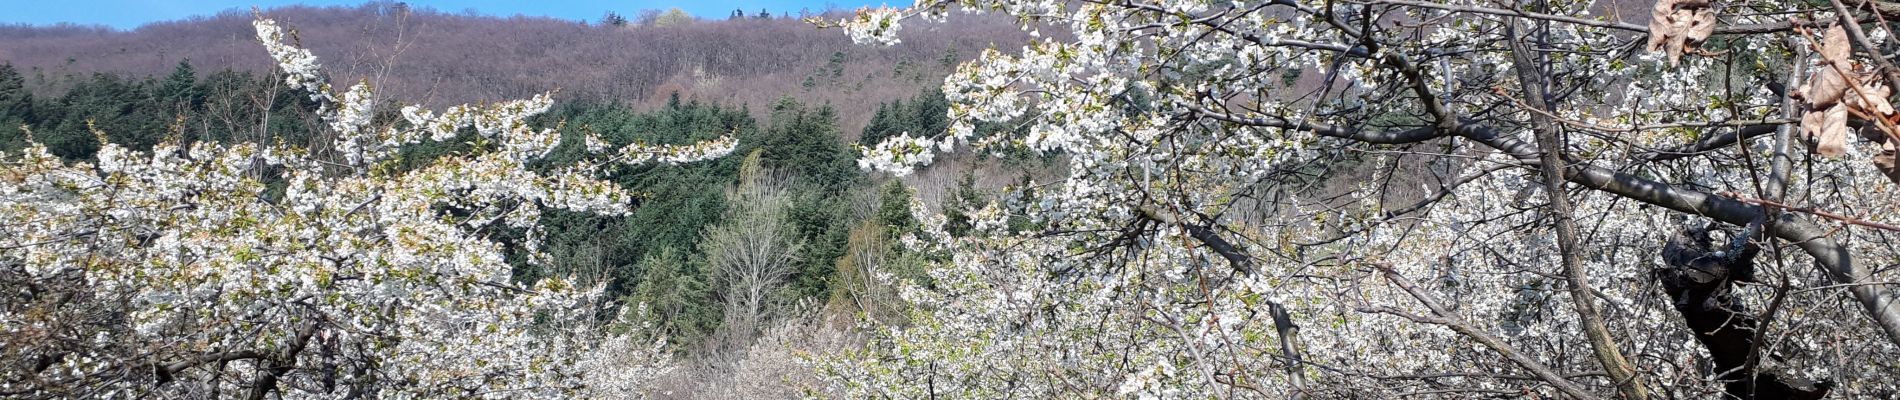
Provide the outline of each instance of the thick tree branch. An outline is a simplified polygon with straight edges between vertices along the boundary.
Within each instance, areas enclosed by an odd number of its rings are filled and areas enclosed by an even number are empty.
[[[1788,214],[1781,214],[1771,221],[1768,233],[1795,244],[1816,259],[1817,263],[1838,283],[1845,284],[1870,318],[1886,335],[1890,342],[1900,346],[1900,306],[1889,288],[1881,285],[1857,285],[1871,280],[1871,272],[1856,263],[1849,250],[1828,236],[1829,230]],[[1737,200],[1679,187],[1587,164],[1571,164],[1566,169],[1565,180],[1596,190],[1686,213],[1696,214],[1739,226],[1763,217],[1767,210]],[[1528,164],[1539,164],[1535,146],[1515,139],[1502,137],[1487,125],[1467,120],[1448,133],[1430,127],[1381,132],[1363,132],[1327,124],[1272,118],[1251,118],[1226,115],[1198,107],[1194,112],[1201,116],[1238,124],[1310,131],[1325,136],[1376,144],[1399,144],[1416,143],[1454,135],[1466,138],[1511,155]]]
[[[1595,399],[1599,397],[1583,389],[1548,367],[1524,354],[1500,339],[1465,322],[1443,306],[1436,298],[1425,292],[1389,266],[1379,265],[1378,268],[1383,271],[1387,278],[1428,308],[1434,314],[1428,317],[1414,316],[1390,310],[1384,311],[1422,322],[1445,326],[1465,336],[1470,337],[1529,371],[1534,375],[1556,387],[1570,397],[1580,399]]]
[[[1312,132],[1325,136],[1375,144],[1411,144],[1461,134],[1462,130],[1446,133],[1431,127],[1425,127],[1381,132],[1341,128],[1335,125],[1313,122],[1306,120],[1295,121],[1276,116],[1256,117],[1244,117],[1202,107],[1196,107],[1191,110],[1196,115],[1212,119],[1241,125],[1269,127]],[[1465,124],[1460,127],[1476,127],[1475,125]]]
[[[1696,214],[1739,226],[1763,217],[1767,211],[1762,208],[1729,198],[1682,188],[1586,164],[1573,164],[1567,167],[1567,180],[1593,189],[1678,211]],[[1828,236],[1830,230],[1783,212],[1772,222],[1768,233],[1795,244],[1813,257],[1837,283],[1848,284],[1871,281],[1871,272],[1857,264],[1849,250]],[[1848,288],[1875,324],[1881,328],[1891,343],[1900,344],[1900,307],[1888,288],[1880,285],[1856,285]],[[1536,148],[1524,142],[1491,134],[1478,134],[1465,137],[1512,155],[1528,163],[1537,162]]]
[[[1783,126],[1789,126],[1793,124],[1759,124],[1745,126],[1731,131],[1712,136],[1706,136],[1693,143],[1667,150],[1663,150],[1640,156],[1644,161],[1663,161],[1679,159],[1731,146],[1739,141],[1745,141],[1757,137],[1773,134]]]
[[[1624,22],[1604,21],[1586,18],[1530,12],[1518,9],[1506,9],[1467,5],[1447,4],[1429,1],[1395,0],[1378,0],[1369,2],[1375,4],[1385,4],[1442,10],[1454,12],[1521,17],[1538,20],[1543,20],[1643,33],[1647,34],[1649,30],[1647,26]],[[1732,25],[1719,26],[1715,29],[1714,34],[1756,34],[1788,31],[1801,23],[1785,21],[1772,23]]]
[[[1871,8],[1875,13],[1888,18],[1900,18],[1900,4],[1892,1],[1868,0],[1858,0],[1856,3],[1856,8],[1867,6]]]
[[[259,359],[267,356],[263,353],[255,351],[246,350],[242,351],[208,354],[185,360],[163,364],[155,364],[154,369],[157,380],[159,384],[167,383],[175,379],[176,374],[190,368],[209,363],[219,363],[249,359]]]
[[[1793,124],[1782,124],[1774,132],[1769,175],[1763,195],[1772,200],[1785,199],[1787,182],[1791,174],[1793,161],[1790,155],[1794,131],[1799,128]],[[1784,117],[1799,116],[1804,107],[1793,99],[1793,91],[1787,89],[1801,87],[1807,74],[1807,58],[1806,47],[1798,44],[1803,38],[1785,38],[1787,47],[1794,53],[1790,60],[1799,60],[1790,63],[1792,70],[1786,79],[1779,94],[1780,109]]]
[[[1515,60],[1514,65],[1526,102],[1532,109],[1532,125],[1539,148],[1540,169],[1544,178],[1549,210],[1554,218],[1560,262],[1569,285],[1572,305],[1580,319],[1581,326],[1598,362],[1617,385],[1618,390],[1625,399],[1647,399],[1649,395],[1645,382],[1625,358],[1612,335],[1591,293],[1591,286],[1577,254],[1578,236],[1570,202],[1564,187],[1563,155],[1564,144],[1556,125],[1546,112],[1551,108],[1545,96],[1545,77],[1537,69],[1538,63],[1532,59],[1513,23],[1507,27],[1514,39],[1508,41]]]
[[[254,380],[251,391],[248,398],[252,400],[264,400],[271,392],[276,390],[278,378],[294,369],[296,356],[306,347],[309,341],[318,329],[319,323],[311,322],[298,331],[281,355],[274,358],[268,358],[259,366],[262,370]]]
[[[1232,269],[1243,274],[1253,274],[1256,270],[1253,257],[1215,232],[1210,223],[1189,223],[1181,221],[1170,214],[1145,207],[1139,210],[1139,215],[1147,220],[1159,223],[1180,226],[1192,237],[1229,262]],[[1289,360],[1286,371],[1295,389],[1294,399],[1303,398],[1304,362],[1298,353],[1297,336],[1298,328],[1284,306],[1277,302],[1262,299],[1269,307],[1284,355]]]

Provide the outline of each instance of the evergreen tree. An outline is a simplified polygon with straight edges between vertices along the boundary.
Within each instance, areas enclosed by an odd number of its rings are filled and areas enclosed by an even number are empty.
[[[835,110],[826,105],[813,110],[786,96],[774,104],[768,127],[753,136],[741,138],[742,150],[762,149],[765,162],[772,167],[794,173],[803,181],[816,185],[829,193],[838,193],[851,182],[862,175],[855,166],[854,154],[838,139]]]
[[[25,80],[10,63],[0,63],[0,150],[9,150],[18,148],[25,143],[24,132],[19,129],[20,126],[33,122],[33,96],[25,87]]]
[[[860,145],[870,146],[874,145],[883,139],[892,136],[887,132],[894,128],[891,119],[891,107],[890,103],[880,103],[877,110],[874,114],[861,133],[858,141]]]
[[[624,27],[629,23],[628,19],[613,11],[608,11],[602,16],[600,23],[601,25],[617,27]]]
[[[871,146],[890,138],[904,133],[914,137],[937,137],[947,132],[949,124],[948,115],[948,102],[940,88],[930,88],[912,98],[907,102],[900,99],[881,106],[860,136],[859,143],[866,146]]]
[[[128,81],[115,75],[99,73],[76,85],[57,101],[58,118],[43,122],[46,126],[38,138],[55,154],[70,159],[90,158],[100,145],[95,130],[104,134],[115,142],[133,149],[148,149],[164,135],[164,119],[158,118],[150,100],[150,94],[141,83]]]
[[[676,349],[687,349],[705,341],[717,327],[722,315],[721,309],[714,304],[713,293],[701,260],[693,259],[671,247],[663,247],[642,258],[635,269],[641,272],[641,280],[625,303],[629,306],[645,306],[648,322],[656,334],[664,335]]]
[[[30,118],[32,108],[33,96],[26,88],[24,77],[9,63],[0,63],[0,118],[13,118],[21,120],[25,120]]]
[[[892,180],[883,187],[878,210],[874,217],[876,222],[885,229],[888,238],[894,239],[900,238],[906,234],[916,233],[920,228],[918,223],[911,212],[910,205],[913,194],[911,189],[898,180]]]
[[[811,185],[802,185],[795,193],[795,197],[787,216],[788,222],[803,242],[800,258],[794,261],[795,273],[788,288],[796,298],[820,298],[833,289],[830,282],[836,272],[834,262],[845,255],[850,222],[848,203],[837,200],[837,196]]]
[[[177,65],[172,73],[158,84],[156,96],[168,113],[177,114],[187,113],[198,109],[202,106],[203,96],[197,81],[196,72],[188,60],[183,60]]]
[[[633,192],[636,207],[630,216],[608,218],[582,214],[564,215],[552,213],[543,217],[548,247],[575,249],[566,253],[549,252],[555,264],[602,265],[614,268],[607,290],[610,296],[630,296],[644,279],[644,272],[632,266],[667,247],[687,256],[698,251],[701,230],[720,221],[726,202],[723,192],[705,188],[730,186],[736,174],[736,161],[719,161],[681,165],[651,165],[612,173],[610,179]],[[623,106],[605,102],[566,102],[542,117],[541,123],[564,121],[563,144],[546,157],[544,168],[551,170],[589,160],[578,150],[585,133],[594,132],[614,147],[632,143],[684,143],[736,131],[743,136],[753,131],[753,120],[743,111],[689,101],[676,101],[653,113],[638,114]],[[600,257],[597,262],[591,260],[563,261],[567,257]],[[559,271],[524,271],[535,274],[547,274]]]
[[[909,112],[914,131],[921,135],[940,136],[948,132],[949,122],[948,115],[949,103],[940,87],[928,87],[924,92],[913,98]]]
[[[974,227],[969,214],[974,211],[984,206],[984,195],[975,187],[974,178],[974,168],[963,173],[950,197],[944,202],[945,232],[954,237],[963,237]]]

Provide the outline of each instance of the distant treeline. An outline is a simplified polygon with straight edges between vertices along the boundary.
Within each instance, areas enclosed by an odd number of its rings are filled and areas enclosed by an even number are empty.
[[[62,93],[32,91],[14,65],[0,63],[0,151],[13,151],[24,145],[28,134],[55,154],[70,159],[88,159],[99,149],[100,138],[141,151],[169,138],[184,142],[209,141],[276,141],[312,148],[327,147],[313,138],[321,123],[313,112],[315,104],[272,79],[246,71],[222,70],[200,78],[190,63],[179,63],[172,72],[161,78],[132,79],[113,74],[96,73],[75,82]]]
[[[756,18],[757,11],[747,10],[744,18],[639,24],[645,13],[625,24],[533,17],[500,18],[440,11],[393,2],[375,2],[353,7],[279,7],[262,12],[295,28],[302,44],[320,56],[337,81],[367,79],[387,95],[437,106],[519,98],[558,89],[558,99],[625,102],[646,110],[661,107],[671,92],[687,98],[763,109],[784,94],[807,103],[869,105],[907,97],[920,86],[935,86],[951,67],[991,46],[1012,50],[1027,41],[1013,19],[957,14],[948,23],[907,25],[905,41],[893,47],[854,46],[841,32],[821,30],[787,18]],[[73,26],[0,26],[0,62],[12,63],[35,92],[58,92],[90,82],[97,72],[136,77],[165,75],[184,59],[207,71],[229,69],[262,74],[270,72],[269,59],[255,43],[249,10],[232,10],[214,16],[151,24],[129,31]],[[840,125],[854,131],[870,120],[871,107],[837,108]]]

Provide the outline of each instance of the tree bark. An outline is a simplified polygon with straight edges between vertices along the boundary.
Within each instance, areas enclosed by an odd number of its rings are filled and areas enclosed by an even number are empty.
[[[1393,310],[1381,310],[1409,319],[1445,326],[1490,348],[1529,371],[1541,379],[1551,384],[1570,397],[1578,399],[1595,399],[1599,397],[1588,392],[1548,367],[1527,356],[1502,340],[1464,321],[1428,293],[1418,288],[1411,281],[1388,266],[1379,266],[1387,278],[1428,308],[1434,314],[1428,317],[1416,316]]]
[[[1766,231],[1774,237],[1794,243],[1814,258],[1835,282],[1844,285],[1892,344],[1900,345],[1900,303],[1886,286],[1869,284],[1872,272],[1857,264],[1847,249],[1829,237],[1827,229],[1794,215],[1782,214],[1773,219]],[[1565,180],[1596,190],[1681,212],[1700,215],[1740,227],[1767,214],[1763,208],[1732,199],[1680,187],[1583,163],[1567,163]],[[1489,125],[1465,120],[1450,130],[1428,127],[1379,132],[1364,131],[1307,121],[1294,121],[1276,117],[1254,118],[1236,116],[1204,108],[1196,108],[1189,111],[1197,115],[1238,124],[1302,130],[1325,136],[1376,144],[1409,144],[1453,136],[1462,137],[1511,155],[1529,165],[1542,165],[1536,147],[1518,140],[1499,136]]]
[[[1825,397],[1833,386],[1827,382],[1815,383],[1758,369],[1759,363],[1751,361],[1757,345],[1759,323],[1756,317],[1730,295],[1733,282],[1742,277],[1736,271],[1751,271],[1753,259],[1760,249],[1752,245],[1727,250],[1723,255],[1715,255],[1711,250],[1706,235],[1685,235],[1667,246],[1664,258],[1669,261],[1669,268],[1655,270],[1654,276],[1664,289],[1696,338],[1710,353],[1716,379],[1726,381],[1724,388],[1729,398],[1746,400],[1759,399],[1819,399]],[[1731,258],[1725,254],[1741,254]]]
[[[1849,250],[1828,236],[1828,230],[1792,214],[1782,213],[1766,229],[1769,234],[1796,245],[1813,257],[1835,282],[1849,286],[1848,290],[1891,342],[1900,345],[1900,306],[1886,286],[1863,284],[1871,281],[1871,272],[1856,263]],[[1678,187],[1586,164],[1574,163],[1567,167],[1566,179],[1586,187],[1678,211],[1700,215],[1738,226],[1747,224],[1767,214],[1763,208],[1732,199]],[[1513,155],[1527,162],[1539,162],[1531,145],[1486,132],[1467,134],[1466,137]]]
[[[1576,249],[1577,233],[1571,205],[1566,193],[1562,158],[1564,143],[1558,131],[1546,113],[1551,109],[1545,95],[1545,78],[1527,52],[1521,38],[1525,35],[1512,34],[1513,40],[1509,40],[1515,61],[1514,66],[1526,101],[1532,109],[1531,117],[1538,144],[1542,151],[1539,156],[1550,213],[1554,221],[1559,257],[1569,289],[1571,303],[1580,319],[1580,324],[1597,360],[1616,385],[1618,391],[1624,398],[1634,400],[1647,399],[1649,395],[1645,382],[1625,358],[1610,332],[1595,301],[1588,278],[1579,260]],[[1516,31],[1514,22],[1510,29]]]
[[[1229,262],[1231,268],[1240,273],[1250,275],[1256,271],[1252,256],[1214,232],[1209,224],[1186,223],[1171,215],[1165,214],[1150,208],[1141,208],[1138,213],[1142,218],[1160,223],[1180,226],[1188,232],[1190,236]],[[1293,391],[1288,398],[1296,400],[1305,398],[1306,388],[1304,373],[1306,364],[1298,351],[1298,325],[1293,322],[1290,314],[1282,304],[1271,300],[1260,300],[1268,305],[1280,343],[1283,354],[1287,359],[1285,369]]]
[[[259,364],[260,371],[254,381],[248,398],[252,400],[264,400],[270,392],[275,391],[280,377],[294,369],[296,357],[306,346],[319,327],[319,323],[313,321],[297,332],[282,354],[262,359]]]

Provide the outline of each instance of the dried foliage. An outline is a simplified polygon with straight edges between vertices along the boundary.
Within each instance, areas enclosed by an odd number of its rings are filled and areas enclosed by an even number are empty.
[[[1676,65],[1684,53],[1697,53],[1702,45],[1714,31],[1718,20],[1709,0],[1658,0],[1653,7],[1651,20],[1649,26],[1650,36],[1646,47],[1649,52],[1665,52],[1669,58],[1671,65]]]
[[[1890,100],[1892,89],[1883,83],[1878,73],[1852,58],[1853,50],[1847,29],[1837,23],[1824,33],[1815,48],[1820,60],[1807,82],[1794,96],[1804,101],[1806,111],[1801,118],[1801,130],[1814,153],[1829,157],[1840,157],[1848,152],[1850,119],[1865,123],[1862,131],[1879,150],[1873,162],[1879,169],[1893,177],[1895,147],[1893,138],[1900,137],[1900,128],[1895,125],[1896,111]]]

